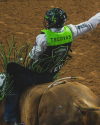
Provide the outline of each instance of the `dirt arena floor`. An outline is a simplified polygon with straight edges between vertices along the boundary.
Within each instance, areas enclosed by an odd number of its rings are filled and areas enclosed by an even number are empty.
[[[5,50],[7,50],[7,46],[6,41],[10,41],[11,40],[11,36],[14,36],[16,42],[19,43],[20,41],[21,45],[24,45],[28,40],[28,42],[33,44],[34,46],[36,36],[40,33],[43,28],[44,28],[43,23],[44,16],[46,11],[54,7],[58,7],[66,11],[68,17],[65,25],[72,24],[76,25],[82,22],[86,21],[97,13],[100,12],[100,0],[62,0],[64,1],[58,0],[0,0],[0,40],[3,44],[5,48]],[[81,79],[73,80],[79,82],[89,87],[94,93],[100,97],[100,24],[96,29],[91,32],[80,37],[75,39],[72,45],[72,48],[73,52],[71,53],[72,57],[68,62],[61,70],[60,75],[59,73],[59,78],[73,76],[82,77]],[[4,109],[2,108],[5,107],[1,105],[0,108],[0,125],[5,125],[2,123],[2,119],[4,119],[2,114]]]

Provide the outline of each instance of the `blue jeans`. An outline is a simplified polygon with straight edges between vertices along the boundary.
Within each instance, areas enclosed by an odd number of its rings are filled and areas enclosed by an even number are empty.
[[[19,113],[18,109],[19,111],[19,106],[18,102],[20,93],[15,89],[13,89],[11,94],[13,94],[11,96],[9,95],[6,100],[5,105],[4,114],[5,122],[11,122],[19,120],[17,121],[21,120],[19,118]]]
[[[50,76],[50,74],[40,74],[36,73],[35,75],[31,76],[28,74],[24,73],[20,73],[20,74],[15,75],[15,81],[14,85],[15,84],[13,89],[11,93],[7,98],[5,104],[4,114],[5,122],[7,122],[20,121],[20,117],[19,106],[19,102],[20,96],[24,89],[28,87],[29,86],[36,84],[44,83],[48,82],[52,82],[53,80],[53,76]]]
[[[7,98],[5,104],[4,114],[5,122],[7,122],[20,121],[20,117],[19,106],[19,100],[20,96],[24,89],[33,84],[33,80],[31,79],[30,75],[26,74],[18,74],[16,77],[16,83],[17,83],[23,87],[21,87],[19,88],[15,86],[14,87],[11,93]]]

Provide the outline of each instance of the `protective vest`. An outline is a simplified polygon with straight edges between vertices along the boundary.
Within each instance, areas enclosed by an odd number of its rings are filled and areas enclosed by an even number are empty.
[[[60,69],[63,65],[66,60],[66,58],[68,54],[68,52],[70,48],[72,41],[72,33],[70,29],[66,26],[64,26],[64,31],[59,33],[50,31],[51,30],[40,30],[45,33],[47,40],[47,48],[45,52],[39,57],[39,61],[35,64],[34,69],[36,70],[37,67],[37,72],[43,73],[42,72],[58,73]]]

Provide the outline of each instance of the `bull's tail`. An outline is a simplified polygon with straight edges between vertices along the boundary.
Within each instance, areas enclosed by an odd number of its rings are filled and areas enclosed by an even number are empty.
[[[73,104],[82,111],[84,112],[85,111],[100,111],[100,107],[97,107],[93,106],[95,107],[90,107],[83,102],[81,102],[81,103],[77,101]]]
[[[80,105],[78,105],[78,108],[82,111],[100,111],[100,107],[91,107]]]
[[[93,117],[95,116],[99,116],[97,115],[95,114],[99,114],[97,113],[92,111],[100,111],[100,107],[91,107],[87,106],[84,102],[79,103],[81,102],[75,102],[74,105],[80,110],[83,115],[83,117],[84,125],[95,125],[98,118],[99,117]]]

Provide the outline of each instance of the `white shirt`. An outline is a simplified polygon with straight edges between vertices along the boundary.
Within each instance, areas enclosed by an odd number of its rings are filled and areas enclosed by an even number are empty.
[[[87,21],[79,24],[78,25],[68,24],[70,25],[66,25],[71,29],[73,37],[73,40],[78,37],[82,35],[91,31],[96,28],[99,23],[100,25],[100,12],[98,13]],[[31,51],[29,54],[29,57],[33,59],[34,60],[38,60],[39,56],[43,54],[43,53],[47,48],[47,39],[45,34],[39,34],[36,38],[36,42]],[[64,26],[63,28],[51,28],[50,30],[53,32],[62,32],[64,30]]]

